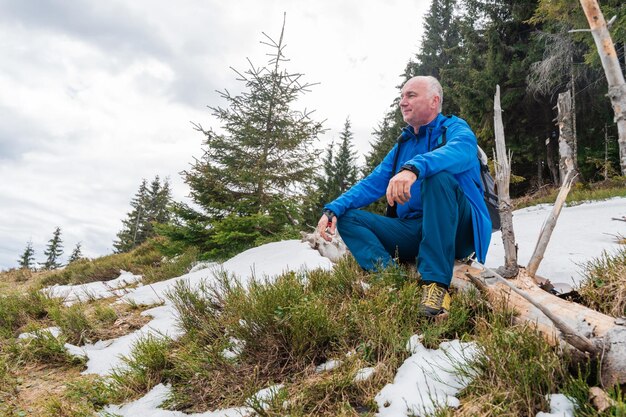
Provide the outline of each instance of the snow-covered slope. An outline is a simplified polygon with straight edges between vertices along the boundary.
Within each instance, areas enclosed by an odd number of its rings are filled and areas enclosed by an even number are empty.
[[[119,338],[81,347],[88,357],[86,373],[108,374],[114,367],[121,366],[120,355],[128,355],[135,341],[146,334],[163,335],[175,338],[182,334],[176,326],[176,313],[165,294],[179,281],[185,280],[193,287],[204,281],[210,282],[215,279],[215,273],[221,270],[238,276],[244,284],[254,275],[258,277],[273,277],[283,272],[318,268],[331,269],[333,264],[305,243],[293,240],[268,244],[244,252],[221,264],[210,264],[177,278],[124,291],[118,302],[130,301],[140,304],[163,304],[143,313],[153,316],[153,320],[136,332]],[[615,198],[610,200],[583,204],[563,209],[538,273],[556,282],[570,283],[579,281],[580,264],[600,255],[604,250],[613,251],[618,249],[617,236],[626,237],[626,223],[610,219],[626,216],[626,198]],[[413,354],[399,369],[394,381],[379,393],[377,400],[381,406],[380,415],[421,415],[439,405],[455,405],[458,400],[453,396],[467,381],[458,380],[452,373],[445,386],[435,393],[430,390],[442,382],[430,380],[428,369],[455,369],[450,362],[451,345],[460,352],[465,350],[466,354],[452,355],[460,364],[475,353],[475,346],[454,341],[436,350],[428,350],[419,344],[418,338],[414,337],[408,347]],[[519,251],[519,264],[528,263],[543,223],[552,208],[548,205],[541,205],[514,212],[514,225]],[[125,406],[111,406],[107,410],[123,416],[142,415],[180,417],[186,414],[158,409],[167,394],[168,387],[160,385],[141,399]],[[94,298],[112,295],[109,285],[94,283],[87,288],[66,286],[49,291],[78,298],[85,293]],[[500,233],[494,233],[486,265],[493,267],[502,265],[504,255]],[[250,410],[245,407],[204,413],[195,416],[217,416],[240,415]],[[130,278],[123,274],[119,281]],[[113,293],[122,294],[116,289]]]

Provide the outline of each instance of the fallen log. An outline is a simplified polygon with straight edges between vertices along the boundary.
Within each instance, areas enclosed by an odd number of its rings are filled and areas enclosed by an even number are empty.
[[[505,305],[518,313],[514,320],[532,323],[551,345],[566,344],[585,352],[586,356],[596,358],[599,362],[601,384],[606,387],[626,383],[626,327],[621,320],[601,313],[574,302],[568,301],[541,289],[536,281],[528,275],[525,269],[521,267],[516,278],[506,280],[483,266],[475,263],[471,266],[460,264],[456,265],[452,285],[459,288],[465,288],[473,282],[495,307]]]

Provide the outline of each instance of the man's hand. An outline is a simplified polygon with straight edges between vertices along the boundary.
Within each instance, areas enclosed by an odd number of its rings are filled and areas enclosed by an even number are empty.
[[[404,204],[411,198],[410,189],[413,184],[417,179],[417,176],[412,172],[408,170],[403,170],[390,179],[386,193],[387,202],[390,206],[394,206],[395,203]]]
[[[321,236],[321,237],[327,241],[332,241],[332,235],[334,235],[336,230],[337,218],[336,216],[332,216],[332,222],[325,213],[323,214],[318,223],[317,227],[317,231]]]

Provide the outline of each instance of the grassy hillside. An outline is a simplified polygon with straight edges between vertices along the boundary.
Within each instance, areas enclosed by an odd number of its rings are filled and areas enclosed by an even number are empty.
[[[605,387],[613,404],[600,414],[589,401],[589,388],[598,384],[595,363],[576,360],[561,349],[549,346],[531,325],[515,324],[513,312],[491,306],[476,292],[455,293],[449,319],[435,322],[419,317],[415,308],[421,296],[418,280],[410,269],[392,268],[377,274],[365,274],[350,257],[343,260],[331,271],[316,270],[305,274],[288,273],[273,280],[257,279],[246,286],[224,275],[213,284],[194,288],[181,281],[168,296],[179,314],[179,326],[187,332],[178,340],[152,336],[141,339],[124,361],[126,368],[115,371],[109,378],[80,374],[86,362],[67,353],[65,342],[79,346],[119,337],[135,331],[151,319],[140,313],[151,307],[132,303],[113,303],[118,298],[92,299],[69,306],[39,291],[52,284],[76,284],[116,278],[121,269],[143,275],[145,284],[185,274],[195,262],[197,254],[191,251],[172,259],[163,256],[157,239],[131,252],[77,262],[60,271],[34,272],[16,270],[0,273],[0,416],[91,416],[107,404],[115,404],[139,398],[160,382],[170,384],[173,392],[166,405],[171,409],[195,412],[247,404],[263,416],[373,416],[378,409],[373,397],[394,377],[399,366],[410,355],[404,347],[412,334],[422,334],[425,346],[436,349],[441,342],[453,339],[478,342],[482,354],[462,371],[477,376],[460,394],[461,408],[440,410],[436,416],[534,416],[539,411],[550,411],[546,394],[563,393],[575,399],[578,416],[626,416],[626,402],[621,387]],[[626,247],[616,254],[607,254],[585,266],[586,276],[579,289],[584,304],[615,317],[626,315]],[[280,383],[283,389],[269,404],[245,402],[258,390]],[[340,366],[322,373],[315,368],[330,360],[340,361]],[[360,382],[354,376],[363,368],[374,369],[371,377]],[[52,326],[60,328],[59,336],[44,330]],[[31,337],[18,339],[23,332],[31,332]]]

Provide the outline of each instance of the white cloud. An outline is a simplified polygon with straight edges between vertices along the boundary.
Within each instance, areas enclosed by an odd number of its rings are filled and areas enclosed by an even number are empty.
[[[325,120],[328,131],[319,146],[337,137],[347,115],[351,118],[358,150],[362,155],[369,150],[370,134],[389,108],[404,66],[416,51],[421,32],[421,19],[429,2],[382,1],[342,2],[327,0],[316,2],[277,0],[259,2],[250,0],[220,1],[146,2],[99,2],[84,0],[66,7],[60,2],[36,2],[0,1],[0,163],[0,269],[14,266],[27,241],[32,238],[38,260],[43,260],[43,250],[55,227],[61,226],[67,255],[79,240],[88,257],[111,253],[112,243],[142,178],[170,177],[176,200],[184,199],[188,192],[179,174],[201,151],[202,135],[194,131],[189,121],[219,128],[206,106],[225,105],[215,90],[242,90],[229,66],[245,71],[248,57],[257,65],[265,65],[267,48],[260,44],[261,32],[277,38],[286,11],[286,56],[292,60],[285,67],[305,74],[305,81],[320,82],[297,106],[316,110],[314,117]]]

